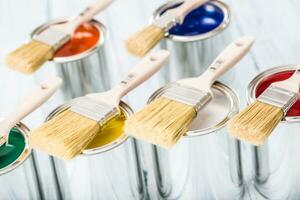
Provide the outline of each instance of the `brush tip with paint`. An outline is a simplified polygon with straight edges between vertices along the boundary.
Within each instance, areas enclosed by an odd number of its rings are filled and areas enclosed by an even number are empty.
[[[127,120],[125,128],[127,133],[128,134],[134,137],[162,147],[169,148],[175,145],[179,140],[187,131],[191,123],[196,116],[198,111],[206,105],[212,98],[211,87],[215,80],[233,66],[248,52],[254,41],[253,37],[243,37],[236,40],[232,43],[221,53],[201,76],[197,78],[190,78],[178,81],[167,88],[163,95],[149,104],[143,109],[135,114]]]
[[[292,77],[286,80],[279,82],[272,83],[257,99],[254,103],[251,104],[234,117],[228,124],[228,129],[231,135],[239,139],[247,141],[255,145],[262,145],[272,132],[284,117],[292,105],[297,101],[299,97],[300,75],[300,70],[296,70]]]

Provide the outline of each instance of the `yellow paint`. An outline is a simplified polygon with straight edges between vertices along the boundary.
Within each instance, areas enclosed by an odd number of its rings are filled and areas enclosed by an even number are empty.
[[[111,143],[116,140],[121,136],[124,134],[124,129],[126,118],[123,114],[122,115],[114,119],[102,128],[102,129],[97,135],[93,141],[88,145],[86,149],[91,149],[100,147]]]

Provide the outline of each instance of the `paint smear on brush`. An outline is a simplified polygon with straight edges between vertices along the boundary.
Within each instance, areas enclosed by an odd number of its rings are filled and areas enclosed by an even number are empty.
[[[86,150],[92,149],[104,146],[113,142],[118,139],[118,138],[124,134],[124,129],[126,118],[123,114],[115,119],[114,119],[105,126],[102,128],[101,132],[99,132],[93,141],[87,146]]]
[[[76,55],[84,52],[94,47],[98,42],[100,38],[100,33],[97,27],[96,27],[91,23],[85,23],[77,28],[72,37],[70,41],[63,46],[58,50],[56,52],[54,57],[67,57]]]
[[[291,70],[290,71],[286,71],[273,74],[268,77],[264,79],[258,84],[256,92],[256,97],[257,97],[274,82],[282,81],[287,79],[291,77],[295,71]],[[287,116],[300,116],[300,100],[298,100],[290,109],[287,114]]]

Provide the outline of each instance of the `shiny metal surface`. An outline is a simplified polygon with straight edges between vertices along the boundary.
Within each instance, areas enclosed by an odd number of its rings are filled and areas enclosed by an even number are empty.
[[[44,197],[45,193],[43,193],[40,183],[39,177],[34,160],[34,156],[32,155],[32,151],[30,147],[26,144],[26,145],[22,153],[17,160],[16,160],[8,166],[0,170],[0,198],[4,200],[5,199],[10,199],[15,200],[19,199],[30,200],[38,200]],[[24,137],[26,142],[27,143],[28,139],[28,134],[29,130],[24,124],[20,123],[15,126],[21,133]]]
[[[81,115],[98,122],[101,127],[105,122],[106,122],[112,119],[117,116],[119,112],[118,108],[106,104],[95,100],[86,96],[85,97],[81,97],[77,99],[79,101],[74,102],[70,108],[70,110]]]
[[[200,90],[196,90],[196,89],[183,86],[177,83],[174,83],[173,85],[166,90],[162,96],[185,104],[190,105],[194,107],[196,111],[198,111],[210,101],[212,97],[211,94]]]
[[[39,41],[43,43],[53,47],[54,50],[56,50],[62,46],[62,44],[64,44],[68,41],[70,40],[70,35],[65,33],[66,32],[59,31],[61,30],[56,30],[50,27],[49,29],[41,34],[36,36],[35,39],[37,41]]]
[[[282,109],[284,113],[288,113],[287,112],[290,108],[298,99],[299,94],[274,86],[271,85],[271,86],[266,89],[258,98],[259,101],[278,107]]]
[[[105,200],[110,199],[119,199],[123,200],[132,199],[145,199],[146,195],[145,186],[143,180],[143,173],[140,164],[140,159],[137,145],[135,139],[129,138],[124,134],[116,140],[109,144],[93,149],[86,150],[80,155],[70,161],[64,161],[54,158],[55,167],[58,175],[60,188],[61,188],[63,199],[101,199]],[[46,120],[49,120],[53,117],[71,106],[76,100],[73,100],[67,104],[60,106],[51,113]],[[133,114],[133,112],[130,107],[123,102],[120,103],[120,108],[127,117]]]
[[[88,93],[106,91],[110,86],[109,71],[106,60],[105,45],[105,41],[108,36],[108,32],[105,26],[101,23],[93,19],[92,22],[99,30],[101,36],[97,44],[92,48],[82,53],[73,56],[65,57],[58,57],[54,58],[51,64],[55,67],[57,75],[63,79],[63,84],[61,88],[62,91],[66,100],[82,96]],[[62,23],[72,19],[62,19],[52,20],[36,28],[31,34],[31,38],[35,38],[40,33],[44,30],[50,25]]]
[[[299,155],[300,147],[299,143],[300,137],[299,133],[300,127],[300,117],[292,117],[286,116],[275,129],[266,142],[266,143],[260,146],[252,146],[252,163],[254,172],[252,178],[254,181],[253,183],[257,193],[267,199],[300,199],[300,194],[299,186],[300,182],[300,159]],[[262,72],[253,79],[249,84],[246,97],[249,104],[255,101],[255,92],[260,82],[265,78],[275,73],[299,69],[299,66],[295,65],[286,65],[272,68]]]
[[[231,36],[229,31],[225,30],[229,25],[230,19],[230,9],[226,4],[215,0],[211,2],[221,8],[224,14],[224,19],[220,26],[207,33],[193,36],[183,36],[166,34],[166,39],[162,40],[159,44],[159,48],[166,49],[171,52],[170,59],[169,63],[160,71],[160,76],[162,76],[163,83],[167,83],[184,78],[189,77],[194,77],[200,75],[211,63],[216,55],[221,51],[220,44],[224,45],[224,41],[231,40]],[[151,22],[155,19],[159,17],[160,13],[166,9],[179,3],[183,1],[179,0],[176,0],[174,1],[169,1],[161,6],[155,10],[150,20]],[[227,77],[232,75],[230,74],[224,76]]]
[[[217,6],[223,11],[224,15],[224,19],[223,21],[218,27],[211,31],[207,33],[194,36],[182,36],[174,35],[167,33],[166,32],[167,39],[171,40],[175,42],[193,42],[207,39],[212,37],[224,30],[229,25],[230,21],[230,17],[231,13],[230,9],[226,4],[222,2],[217,0],[210,1]],[[150,22],[152,22],[158,19],[159,19],[160,14],[168,8],[169,8],[183,2],[182,0],[171,0],[157,8],[154,12],[150,19]],[[173,19],[177,19],[174,16]],[[173,17],[169,17],[169,19],[171,18]],[[172,21],[175,22],[177,21]]]
[[[210,124],[209,127],[204,127],[198,130],[189,131],[172,149],[165,149],[154,146],[151,146],[152,150],[152,160],[153,166],[149,166],[149,170],[153,170],[156,176],[156,190],[158,198],[167,199],[241,199],[244,194],[244,189],[241,156],[241,149],[240,142],[230,137],[224,127],[230,118],[238,112],[239,101],[235,93],[228,87],[220,83],[216,83],[213,87],[214,94],[218,93],[222,98],[226,100],[226,107],[228,104],[228,111],[226,115],[215,124]],[[161,88],[151,96],[148,103],[152,101],[163,94],[166,88]]]

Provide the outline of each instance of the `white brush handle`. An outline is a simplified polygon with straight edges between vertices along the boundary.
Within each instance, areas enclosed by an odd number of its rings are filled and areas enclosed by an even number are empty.
[[[1,129],[0,135],[7,134],[13,126],[19,122],[25,117],[36,109],[40,106],[48,99],[49,99],[62,83],[62,79],[58,77],[54,77],[44,82],[38,86],[28,93],[22,101],[23,103],[17,108],[15,112],[11,114],[2,121],[0,123],[0,131]]]
[[[84,23],[89,21],[97,14],[101,11],[103,10],[111,4],[113,0],[98,0],[96,4],[91,5],[88,7],[82,12],[73,20],[68,23],[61,25],[61,27],[64,31],[68,33],[72,33],[78,26]]]
[[[297,69],[292,76],[288,79],[283,81],[277,82],[272,83],[272,85],[276,85],[278,87],[283,88],[287,90],[291,91],[295,93],[299,93],[300,83],[300,69]]]
[[[183,23],[185,16],[191,12],[193,10],[209,1],[210,0],[185,0],[181,5],[175,8],[169,10],[165,13],[172,13],[172,15],[176,16],[176,19],[180,22],[178,23]]]
[[[112,90],[119,100],[129,92],[148,79],[159,70],[168,59],[170,54],[169,51],[165,50],[159,50],[155,52],[152,52],[142,59],[129,73],[123,81],[119,82],[121,83],[112,89]]]
[[[210,86],[222,75],[227,71],[230,69],[238,62],[243,58],[250,49],[254,42],[255,41],[253,37],[249,36],[245,36],[237,39],[223,50],[217,57],[214,61],[208,68],[199,78]]]

